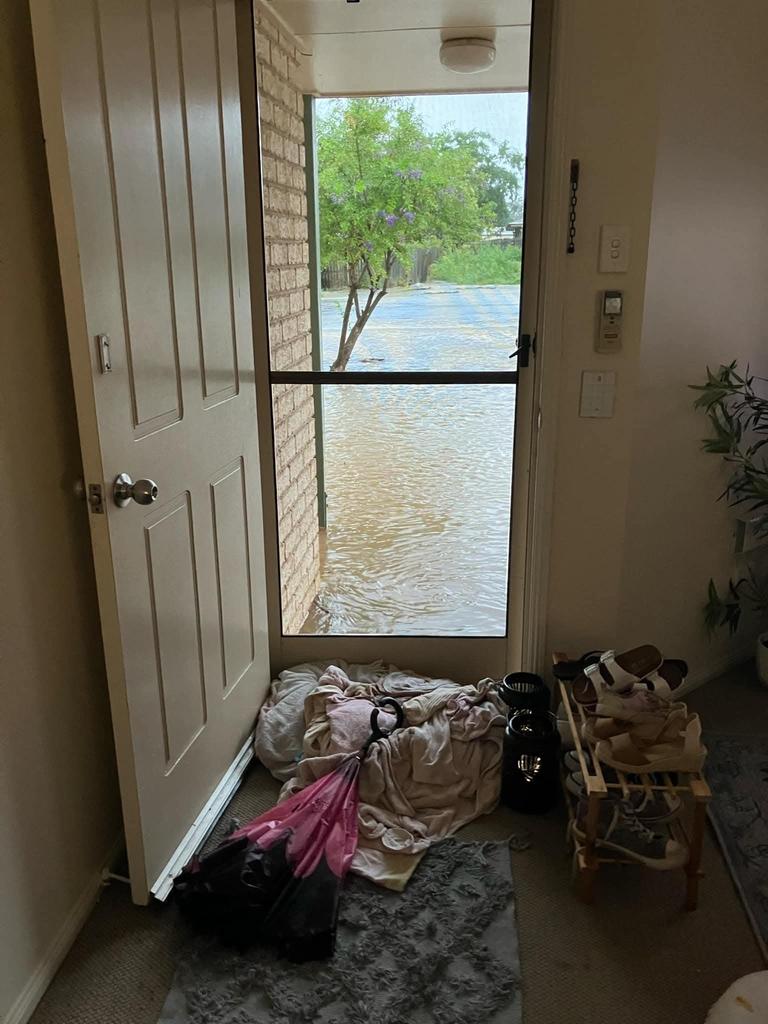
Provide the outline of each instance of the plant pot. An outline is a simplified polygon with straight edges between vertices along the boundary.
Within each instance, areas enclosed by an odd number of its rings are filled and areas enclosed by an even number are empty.
[[[764,686],[768,686],[768,630],[758,636],[756,644],[756,662],[758,678]]]

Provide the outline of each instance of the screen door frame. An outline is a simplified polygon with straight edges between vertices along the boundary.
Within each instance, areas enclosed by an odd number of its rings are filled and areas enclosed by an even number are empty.
[[[555,0],[533,0],[530,57],[525,202],[519,332],[534,341],[528,368],[497,372],[389,372],[271,371],[269,354],[258,116],[255,92],[243,109],[246,162],[246,185],[253,302],[262,312],[261,322],[254,325],[270,633],[270,653],[273,674],[290,666],[311,661],[334,660],[361,663],[379,660],[430,675],[468,681],[517,669],[541,667],[543,575],[548,569],[534,542],[542,535],[536,521],[541,509],[536,483],[537,436],[540,424],[541,382],[538,357],[543,339],[537,324],[544,266],[542,240],[545,218],[544,204],[546,177],[547,126],[550,103],[550,64]],[[357,386],[389,384],[505,384],[516,388],[516,397],[506,635],[497,637],[386,635],[286,635],[282,631],[277,504],[271,390],[276,383],[327,384]]]

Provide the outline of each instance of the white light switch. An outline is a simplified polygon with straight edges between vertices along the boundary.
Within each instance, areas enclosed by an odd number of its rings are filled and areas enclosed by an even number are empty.
[[[629,268],[629,226],[615,225],[602,225],[600,235],[599,271],[605,273],[626,272]]]
[[[579,417],[600,418],[611,418],[614,414],[616,383],[616,371],[582,371],[580,407]]]

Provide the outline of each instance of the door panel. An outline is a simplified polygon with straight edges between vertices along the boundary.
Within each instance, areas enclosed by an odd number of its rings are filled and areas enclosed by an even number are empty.
[[[147,6],[130,0],[32,0],[33,18],[79,420],[88,482],[102,483],[105,514],[90,514],[134,898],[143,902],[154,885],[165,882],[166,868],[247,740],[269,683],[262,519],[242,154],[234,0],[152,0]],[[111,499],[112,481],[121,471],[157,482],[158,503],[119,508]],[[105,333],[110,339],[112,372],[101,373],[95,338]]]
[[[252,664],[254,657],[253,630],[253,612],[251,598],[252,585],[247,526],[248,520],[247,495],[242,460],[236,464],[210,486],[215,539],[216,566],[223,661],[223,687],[228,693],[238,683]]]
[[[173,768],[205,727],[207,714],[196,562],[189,494],[185,494],[158,511],[144,527],[148,565],[149,599],[152,616],[159,704],[167,771]]]
[[[205,398],[221,400],[235,393],[236,351],[234,344],[234,303],[232,290],[224,159],[225,151],[222,129],[220,96],[221,84],[217,72],[215,10],[208,5],[194,4],[183,7],[180,27],[183,67],[194,67],[196,74],[184,77],[186,127],[188,141],[193,223],[199,297],[203,394]],[[215,107],[208,99],[214,95],[218,98]]]
[[[143,435],[151,425],[155,430],[179,419],[181,411],[170,260],[160,167],[161,155],[156,144],[156,125],[149,30],[146,20],[132,17],[115,2],[102,3],[99,22],[108,156],[114,180],[114,218],[120,246],[119,261],[129,370],[135,407],[133,421]]]

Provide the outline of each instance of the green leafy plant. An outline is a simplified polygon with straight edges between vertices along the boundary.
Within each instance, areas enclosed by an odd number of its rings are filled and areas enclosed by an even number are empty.
[[[359,337],[389,288],[396,260],[407,269],[416,248],[439,247],[444,254],[477,241],[492,227],[500,209],[510,209],[516,200],[513,178],[516,172],[509,153],[504,152],[505,167],[493,178],[489,169],[493,149],[478,133],[428,132],[410,104],[394,99],[361,98],[335,102],[317,124],[318,191],[322,266],[341,262],[347,269],[348,293],[343,314],[337,354],[330,368],[335,371],[345,370]]]
[[[693,406],[705,412],[713,434],[702,442],[703,451],[722,457],[729,467],[730,475],[727,485],[720,498],[746,514],[756,535],[768,536],[768,465],[764,451],[768,441],[768,400],[756,391],[755,383],[766,384],[765,379],[750,375],[749,368],[741,375],[735,362],[721,366],[714,374],[708,367],[706,383],[690,387],[699,393]],[[708,598],[704,610],[705,625],[710,633],[726,625],[732,634],[738,627],[744,605],[750,606],[762,614],[768,614],[768,583],[750,568],[744,577],[729,581],[726,593],[720,594],[713,580],[709,581]]]
[[[523,223],[525,154],[511,148],[508,144],[500,143],[487,133],[477,130],[462,132],[455,132],[452,137],[451,144],[471,151],[482,178],[481,189],[481,201],[492,204],[494,223],[497,227],[503,227],[508,223]]]
[[[458,249],[442,255],[431,267],[430,276],[432,280],[467,285],[506,284],[518,284],[521,278],[521,249],[511,245],[504,247],[486,242],[475,246]]]

